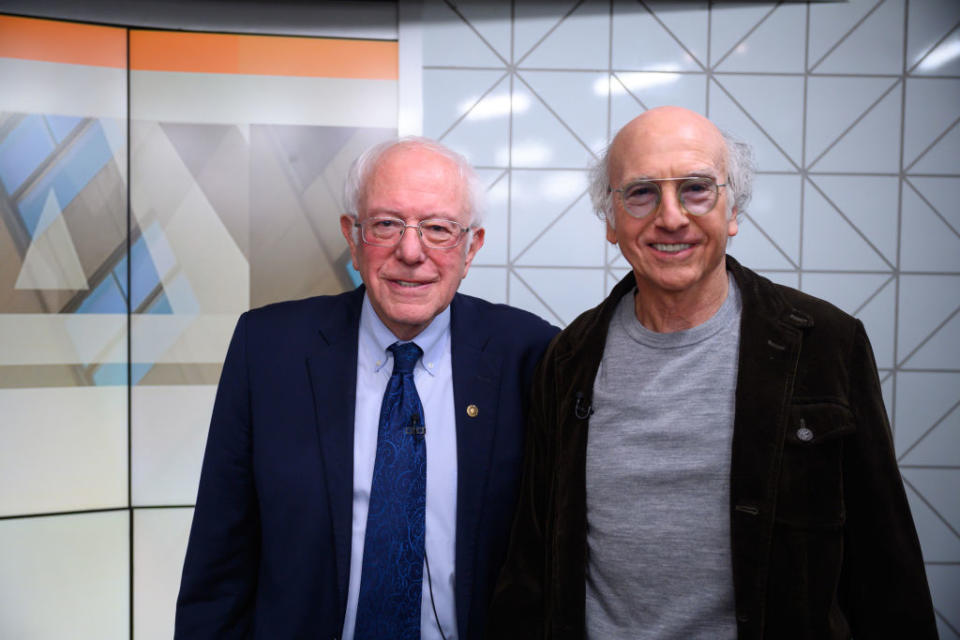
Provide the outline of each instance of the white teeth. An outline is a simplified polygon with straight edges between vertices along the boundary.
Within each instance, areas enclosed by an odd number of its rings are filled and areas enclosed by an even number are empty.
[[[412,287],[419,286],[419,283],[415,282],[403,281],[398,280],[394,282],[396,282],[400,285],[406,287]]]
[[[686,249],[692,246],[691,244],[685,243],[668,244],[660,243],[655,243],[651,246],[660,251],[669,252],[678,252]]]

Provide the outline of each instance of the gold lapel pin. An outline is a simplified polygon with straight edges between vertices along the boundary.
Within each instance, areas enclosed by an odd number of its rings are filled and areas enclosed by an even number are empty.
[[[471,404],[466,407],[466,412],[469,417],[473,418],[477,417],[479,411],[477,405]]]

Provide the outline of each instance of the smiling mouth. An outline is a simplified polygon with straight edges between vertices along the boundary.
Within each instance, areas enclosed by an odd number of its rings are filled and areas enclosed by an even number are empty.
[[[663,243],[652,243],[651,246],[656,250],[669,253],[676,253],[687,249],[693,246],[691,243],[673,243],[669,244]]]

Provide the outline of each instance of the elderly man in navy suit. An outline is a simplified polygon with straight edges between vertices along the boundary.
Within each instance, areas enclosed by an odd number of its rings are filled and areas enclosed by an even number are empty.
[[[364,284],[353,292],[271,305],[242,314],[228,350],[213,413],[177,607],[177,638],[427,638],[445,640],[481,637],[494,582],[503,559],[517,495],[527,391],[535,364],[557,329],[529,313],[456,293],[485,237],[476,206],[477,179],[463,157],[429,140],[409,138],[371,148],[353,164],[346,188],[349,213],[341,217],[341,228]]]

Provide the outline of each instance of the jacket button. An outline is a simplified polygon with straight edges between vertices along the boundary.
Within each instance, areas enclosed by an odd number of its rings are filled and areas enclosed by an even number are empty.
[[[807,442],[811,441],[814,437],[813,431],[806,427],[802,427],[796,430],[796,436],[799,440],[803,442]]]

